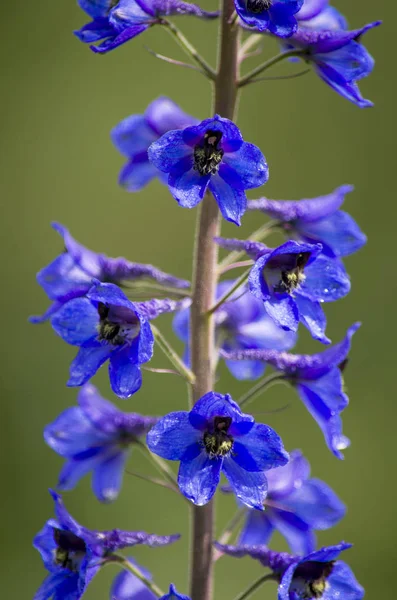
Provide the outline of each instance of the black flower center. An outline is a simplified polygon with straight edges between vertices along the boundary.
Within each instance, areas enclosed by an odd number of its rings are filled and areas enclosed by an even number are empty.
[[[109,307],[102,303],[98,303],[98,312],[100,319],[98,327],[98,340],[106,342],[116,346],[121,345],[135,338],[139,330],[139,322],[135,317],[131,323],[124,322],[116,315],[111,316]]]
[[[54,564],[63,568],[65,568],[72,572],[78,572],[80,564],[86,553],[86,544],[81,538],[68,531],[53,528],[53,537],[57,546],[54,552]]]
[[[204,447],[210,458],[221,457],[228,455],[231,451],[233,446],[233,438],[227,433],[232,421],[233,420],[229,417],[216,416],[214,419],[213,430],[204,434],[203,441]]]
[[[214,175],[218,171],[224,152],[221,148],[218,147],[223,134],[219,131],[207,130],[201,143],[195,146],[194,151],[194,169],[198,171],[202,175]]]
[[[310,252],[295,254],[295,265],[289,269],[281,269],[281,279],[275,284],[273,288],[275,292],[291,294],[305,279],[304,268],[310,257]]]
[[[256,14],[259,13],[269,10],[272,4],[272,0],[247,0],[246,7],[248,12],[251,12]]]
[[[291,591],[296,591],[301,599],[304,600],[321,599],[327,587],[327,580],[332,572],[335,563],[334,561],[324,562],[309,561],[299,566],[295,571],[293,580],[291,584]]]

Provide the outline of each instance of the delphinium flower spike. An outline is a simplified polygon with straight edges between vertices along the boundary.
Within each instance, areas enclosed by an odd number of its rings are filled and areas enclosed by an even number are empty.
[[[80,6],[93,20],[74,33],[82,42],[89,43],[92,50],[98,53],[107,53],[142,33],[154,25],[163,23],[161,18],[174,15],[191,15],[206,19],[216,18],[219,13],[204,11],[197,5],[179,0],[111,0],[77,0]],[[101,41],[99,45],[94,44]]]
[[[258,210],[276,220],[284,232],[286,236],[295,240],[310,243],[322,243],[322,253],[332,257],[341,257],[349,255],[359,250],[366,242],[366,237],[352,217],[340,209],[345,199],[345,195],[353,190],[353,186],[343,185],[327,195],[314,198],[295,201],[277,200],[272,200],[265,198],[248,202],[248,210]]]
[[[265,472],[269,469],[285,465],[288,461],[288,455],[283,448],[282,441],[273,429],[263,424],[256,424],[253,417],[243,413],[229,395],[223,395],[210,391],[196,403],[190,412],[184,411],[170,413],[159,420],[147,435],[147,443],[150,450],[165,459],[180,461],[178,483],[182,493],[196,505],[204,505],[213,497],[219,482],[221,471],[225,474],[237,497],[248,506],[262,510],[267,491],[267,482]]]
[[[85,296],[92,286],[94,279],[104,282],[121,285],[123,281],[138,282],[149,279],[162,285],[184,289],[189,287],[189,282],[175,277],[164,272],[149,264],[133,263],[123,258],[111,258],[88,249],[74,239],[66,228],[57,222],[51,225],[62,237],[65,250],[38,273],[37,280],[53,303],[42,316],[31,317],[30,321],[34,323],[40,323],[50,318],[64,304],[74,298]]]
[[[225,219],[239,225],[247,203],[245,190],[258,187],[268,180],[268,169],[266,161],[262,153],[255,145],[245,142],[238,127],[228,119],[215,115],[214,118],[204,120],[198,125],[168,132],[150,146],[148,151],[149,159],[159,170],[168,173],[168,185],[171,193],[182,207],[193,208],[202,200],[207,188],[214,196]]]
[[[276,325],[266,312],[261,301],[248,292],[248,288],[243,288],[234,293],[229,300],[222,305],[215,313],[216,341],[217,348],[227,352],[245,349],[266,349],[289,350],[295,345],[297,336],[294,332],[284,330]],[[263,375],[266,365],[261,361],[238,361],[226,360],[227,367],[238,380],[257,379]],[[185,344],[184,360],[189,365],[189,353],[190,347],[189,336],[190,306],[175,313],[173,324],[174,331]],[[234,281],[222,281],[217,287],[217,297],[221,298],[228,289],[233,285]]]
[[[111,135],[112,140],[117,149],[129,159],[127,163],[120,172],[119,182],[127,191],[136,192],[143,188],[149,181],[158,176],[163,183],[167,182],[168,177],[149,162],[147,151],[150,145],[168,131],[182,128],[198,123],[197,119],[183,112],[181,108],[170,99],[162,95],[150,104],[143,115],[132,115],[124,119],[112,130]]]
[[[330,528],[340,521],[347,509],[332,489],[322,481],[310,477],[310,464],[298,449],[290,453],[290,460],[287,465],[267,471],[268,487],[268,493],[264,503],[266,511],[260,511],[253,509],[246,509],[246,519],[239,537],[239,545],[252,546],[268,544],[274,531],[279,531],[286,539],[293,553],[304,555],[314,551],[316,547],[316,539],[315,530],[321,530]]]
[[[154,417],[147,417],[134,413],[125,413],[119,410],[110,402],[101,397],[97,389],[92,384],[85,384],[80,390],[77,398],[78,406],[66,409],[50,424],[44,430],[44,439],[52,449],[66,459],[58,480],[58,490],[72,490],[83,476],[92,470],[92,486],[97,499],[103,502],[114,501],[119,494],[123,478],[125,465],[133,445],[141,436],[145,435],[158,419]]]
[[[340,414],[347,406],[349,401],[344,389],[343,377],[342,373],[346,365],[353,335],[361,325],[357,323],[349,328],[343,340],[320,353],[309,355],[295,355],[284,352],[260,350],[235,351],[225,355],[226,358],[234,360],[262,360],[284,374],[284,378],[294,386],[305,406],[321,428],[327,445],[337,458],[343,459],[342,451],[350,445],[350,441],[342,432],[342,422]]]
[[[326,344],[331,342],[325,334],[326,320],[321,304],[343,298],[350,290],[350,281],[341,262],[323,255],[321,244],[300,243],[290,240],[273,250],[258,242],[216,238],[219,245],[231,250],[244,250],[255,261],[248,279],[250,292],[263,301],[265,309],[278,325],[287,330],[296,331],[300,321],[308,329],[314,339]]]
[[[340,554],[351,547],[351,544],[342,542],[337,545],[325,547],[301,557],[284,553],[278,553],[270,550],[265,546],[233,546],[214,543],[221,552],[237,558],[249,556],[257,560],[264,566],[270,568],[279,584],[278,589],[278,600],[337,600],[341,599],[360,600],[364,597],[364,590],[355,578],[353,573],[348,565],[339,559]]]
[[[160,536],[139,531],[125,531],[117,529],[106,531],[100,531],[90,530],[80,525],[67,511],[60,496],[54,492],[51,492],[55,505],[55,519],[50,519],[34,539],[33,545],[41,554],[45,566],[49,574],[35,595],[33,600],[48,600],[52,598],[79,600],[85,592],[91,580],[98,571],[111,557],[112,553],[124,548],[141,544],[153,547],[167,545],[179,539],[180,535]]]

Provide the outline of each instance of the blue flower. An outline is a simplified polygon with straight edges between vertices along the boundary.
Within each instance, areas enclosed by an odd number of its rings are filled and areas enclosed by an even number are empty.
[[[147,445],[152,452],[166,459],[180,461],[178,481],[181,492],[196,505],[204,505],[212,498],[219,482],[221,471],[224,472],[234,492],[241,501],[248,506],[262,510],[267,491],[267,483],[265,472],[269,469],[285,465],[288,461],[288,455],[284,449],[280,438],[268,425],[256,424],[253,417],[243,413],[229,395],[223,395],[210,391],[196,403],[190,412],[183,411],[171,413],[160,419],[147,435]]]
[[[352,217],[344,211],[338,210],[345,200],[345,195],[353,190],[353,186],[345,185],[339,187],[329,194],[315,198],[296,201],[280,201],[264,198],[248,202],[248,210],[259,210],[277,220],[287,236],[299,241],[314,243],[320,242],[323,247],[322,252],[331,257],[343,257],[358,251],[366,242],[366,238]]]
[[[244,250],[255,261],[249,276],[249,289],[252,294],[263,301],[265,309],[277,325],[288,331],[296,331],[300,321],[308,329],[314,339],[326,344],[331,341],[325,336],[326,320],[321,304],[339,299],[347,295],[350,289],[350,281],[340,260],[329,258],[321,254],[322,244],[312,244],[289,241],[274,249],[269,249],[262,243],[239,240],[215,238],[222,247],[233,250]]]
[[[41,554],[45,568],[50,572],[35,595],[33,600],[79,600],[85,592],[89,583],[111,553],[129,546],[143,544],[153,547],[167,545],[179,539],[180,535],[164,536],[159,536],[139,531],[133,532],[116,529],[102,532],[87,529],[74,520],[64,506],[61,498],[57,493],[51,491],[55,506],[55,519],[50,519],[34,539],[33,545]]]
[[[144,32],[153,25],[162,23],[162,17],[174,15],[192,15],[203,18],[214,18],[218,16],[219,12],[209,12],[202,10],[199,6],[178,0],[78,0],[78,4],[93,20],[74,33],[83,42],[92,44],[104,40],[101,44],[90,46],[93,51],[99,53],[105,53],[117,47]]]
[[[134,192],[141,189],[155,177],[159,175],[161,182],[166,183],[168,176],[160,172],[149,162],[147,151],[151,144],[168,131],[182,128],[198,123],[197,119],[183,112],[180,107],[167,97],[162,96],[151,103],[147,108],[144,115],[131,115],[119,123],[111,132],[112,141],[118,150],[129,159],[120,174],[119,182],[127,191]]]
[[[92,470],[92,488],[99,501],[108,502],[116,499],[121,488],[125,465],[133,443],[156,423],[158,419],[153,417],[145,417],[135,413],[122,413],[113,404],[101,397],[97,389],[93,385],[85,384],[78,394],[78,407],[67,408],[50,424],[44,429],[44,438],[48,445],[56,452],[67,460],[59,476],[58,488],[63,491],[73,489],[83,476]]]
[[[296,355],[269,350],[255,350],[239,351],[230,353],[225,357],[235,360],[262,360],[283,373],[285,378],[294,386],[307,409],[319,425],[324,435],[327,445],[337,458],[343,459],[342,450],[349,446],[350,442],[342,433],[342,422],[340,414],[348,404],[348,398],[344,390],[342,372],[346,365],[353,335],[361,325],[357,323],[349,328],[344,339],[340,342],[320,353],[309,355]]]
[[[150,360],[153,354],[154,339],[149,322],[144,314],[116,285],[96,282],[84,298],[76,298],[63,305],[51,319],[52,326],[57,334],[67,343],[81,347],[70,368],[70,376],[67,386],[80,386],[88,381],[105,361],[109,359],[109,376],[112,389],[120,398],[128,398],[140,388],[142,381],[140,365]]]
[[[342,561],[338,560],[340,554],[351,547],[351,544],[342,542],[337,545],[322,548],[303,557],[299,557],[283,553],[279,553],[269,550],[264,546],[232,546],[215,543],[216,547],[222,552],[238,558],[248,556],[260,561],[262,565],[273,570],[275,578],[279,581],[278,594],[278,600],[317,600],[321,598],[325,600],[361,600],[364,595],[364,590],[355,578],[353,573],[348,565]]]
[[[248,510],[245,523],[239,539],[239,545],[251,546],[262,545],[267,545],[274,531],[278,531],[286,538],[293,553],[306,555],[314,551],[316,547],[316,537],[313,531],[327,529],[334,525],[344,516],[346,508],[337,496],[324,482],[310,477],[310,465],[298,449],[290,453],[290,460],[287,465],[271,470],[267,473],[268,485],[268,494],[266,499],[264,512],[253,509]]]
[[[149,590],[145,584],[137,577],[128,571],[123,571],[116,576],[111,589],[110,600],[157,600],[155,594]],[[161,597],[160,600],[190,600],[190,598],[184,595],[178,593],[178,592],[173,584],[170,585],[169,593]],[[132,558],[127,559],[137,568],[141,571],[144,576],[150,581],[152,580],[151,573],[136,563]]]
[[[261,31],[267,31],[279,37],[283,38],[290,37],[297,29],[297,24],[296,15],[300,10],[303,4],[303,0],[235,0],[235,7],[237,13],[244,23]]]
[[[265,183],[268,178],[268,168],[264,157],[259,149],[252,144],[244,142],[240,130],[232,121],[215,115],[216,117],[202,121],[199,125],[168,132],[150,146],[148,151],[149,159],[159,170],[169,174],[168,185],[172,195],[182,207],[192,208],[200,202],[208,188],[214,196],[225,219],[239,225],[241,217],[246,209],[247,200],[244,190],[257,187]]]
[[[267,349],[288,350],[295,345],[297,335],[293,332],[288,332],[278,327],[265,311],[262,302],[251,294],[238,289],[215,313],[216,347],[227,352],[240,349]],[[238,361],[226,360],[226,364],[233,376],[240,380],[256,379],[262,376],[265,370],[265,364],[261,361]],[[177,312],[174,318],[173,327],[176,334],[186,345],[184,356],[185,363],[189,365],[189,333],[190,307]],[[234,283],[234,281],[222,281],[217,288],[217,298],[221,298]]]
[[[63,239],[65,251],[52,262],[38,273],[37,280],[53,303],[42,316],[31,317],[30,322],[39,323],[46,320],[56,313],[63,304],[74,298],[85,296],[93,284],[93,279],[120,285],[123,281],[140,280],[147,278],[154,280],[162,284],[179,288],[186,288],[190,286],[189,282],[167,274],[148,264],[133,263],[123,258],[110,258],[103,254],[96,253],[86,248],[75,240],[66,228],[60,224],[53,222],[52,227],[60,234]]]
[[[365,47],[361,45],[361,39],[365,32],[381,24],[380,21],[373,22],[359,29],[347,31],[343,28],[336,29],[337,24],[344,24],[343,17],[333,11],[322,18],[318,17],[318,22],[314,21],[314,27],[307,26],[298,28],[295,34],[289,39],[285,49],[295,49],[302,50],[302,60],[312,64],[317,75],[339,94],[353,103],[362,108],[373,106],[372,102],[363,98],[358,87],[357,82],[371,73],[374,65],[374,60]],[[333,28],[325,30],[324,25]]]

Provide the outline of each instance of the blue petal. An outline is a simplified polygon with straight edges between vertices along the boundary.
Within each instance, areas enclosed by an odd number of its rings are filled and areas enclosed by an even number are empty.
[[[237,403],[228,394],[224,395],[214,392],[208,392],[195,403],[190,414],[190,422],[195,425],[194,420],[197,416],[203,423],[207,423],[216,416],[229,417],[233,420],[229,430],[231,435],[242,435],[251,430],[254,425],[254,418],[250,415],[242,413]]]
[[[292,552],[299,555],[305,555],[315,550],[316,544],[316,538],[309,525],[292,512],[280,510],[271,510],[271,520],[273,525],[287,541]]]
[[[173,130],[166,133],[159,139],[151,144],[151,145],[148,149],[148,155],[150,162],[154,164],[160,171],[169,172],[178,165],[179,162],[186,157],[189,156],[193,159],[192,149],[184,142],[182,130]]]
[[[144,187],[155,177],[159,174],[156,168],[148,161],[147,156],[142,159],[133,159],[126,164],[121,171],[119,177],[119,184],[127,190],[127,191],[132,192],[140,191]]]
[[[267,474],[269,493],[272,499],[278,500],[282,499],[281,505],[286,497],[290,496],[295,490],[300,488],[309,477],[310,473],[310,466],[307,460],[302,454],[300,450],[295,450],[290,453],[290,460],[285,466],[269,470]]]
[[[181,462],[178,475],[178,484],[182,493],[196,505],[201,506],[208,503],[214,494],[219,482],[222,463],[222,459],[218,458],[209,458],[204,450],[200,454],[191,460]]]
[[[100,462],[96,467],[93,474],[93,478],[92,482],[93,486],[93,490],[98,500],[102,502],[112,502],[118,497],[122,484],[124,472],[125,464],[129,454],[129,451],[118,451]]]
[[[264,375],[265,369],[266,364],[262,361],[248,360],[225,360],[226,364],[229,370],[234,377],[239,380],[254,380],[258,379]]]
[[[37,280],[50,299],[65,302],[74,298],[85,295],[92,283],[92,276],[80,267],[69,253],[65,252],[59,256],[51,263],[40,271],[37,275]]]
[[[324,600],[337,600],[341,598],[351,600],[360,600],[364,597],[365,592],[361,585],[357,581],[352,571],[348,565],[342,561],[337,561],[328,580],[329,586],[325,591],[323,597]]]
[[[87,384],[82,387],[78,394],[77,399],[81,411],[98,433],[103,433],[104,439],[108,439],[119,432],[120,416],[125,414],[119,411],[112,403],[102,397],[96,387],[91,384]]]
[[[169,589],[169,593],[161,597],[160,600],[191,600],[188,596],[181,594],[178,592],[173,584],[171,584]]]
[[[226,476],[234,492],[239,500],[248,506],[259,510],[263,510],[263,504],[267,494],[267,480],[264,472],[248,472],[237,463],[233,456],[225,458],[222,469]]]
[[[148,105],[147,109],[145,111],[145,118],[147,122],[156,133],[160,136],[169,131],[183,128],[198,122],[197,119],[186,113],[174,102],[169,98],[165,96],[160,96]]]
[[[263,304],[260,305],[263,311],[263,316],[257,320],[240,325],[237,331],[237,344],[243,349],[247,349],[251,348],[258,349],[269,349],[282,351],[291,349],[296,344],[297,338],[295,332],[287,331],[276,325],[274,322],[263,309]]]
[[[268,29],[272,34],[282,38],[290,37],[297,29],[297,22],[294,14],[300,8],[297,8],[297,2],[291,1],[293,2],[275,3],[269,10],[270,19]],[[300,2],[300,6],[304,3],[302,2]]]
[[[140,579],[131,573],[124,570],[117,575],[114,580],[111,589],[110,598],[116,600],[155,600],[156,596],[146,586]],[[152,580],[151,574],[129,557],[128,561],[141,571],[147,579]]]
[[[156,133],[148,123],[144,115],[132,115],[122,120],[118,125],[116,125],[111,132],[111,138],[113,143],[122,154],[129,158],[146,153],[146,161],[148,161],[147,154],[147,149],[157,138]]]
[[[342,459],[344,458],[341,450],[345,449],[350,443],[348,439],[342,434],[342,422],[339,413],[347,406],[348,400],[347,396],[342,392],[342,385],[341,374],[338,367],[323,377],[316,381],[306,381],[297,385],[298,392],[303,402],[322,430],[327,444],[329,448],[337,458]]]
[[[142,374],[139,366],[132,362],[127,348],[113,353],[110,358],[109,369],[109,376],[112,389],[115,394],[121,398],[126,399],[139,390],[142,384]]]
[[[334,301],[347,295],[350,290],[350,280],[341,261],[334,258],[329,258],[321,254],[315,261],[308,266],[305,270],[306,279],[299,288],[299,293],[313,300],[324,302]]]
[[[296,489],[284,503],[287,508],[292,510],[298,517],[307,523],[314,529],[327,529],[335,525],[345,515],[346,507],[331,488],[323,482],[317,479],[308,479],[301,487]]]
[[[341,257],[349,255],[357,251],[366,243],[367,239],[365,235],[351,216],[343,211],[339,210],[328,217],[315,222],[302,222],[298,224],[297,229],[301,235],[310,241],[318,241],[322,243],[324,247],[324,252],[331,256]]]
[[[70,365],[70,376],[67,385],[71,387],[83,385],[85,383],[95,374],[100,367],[110,356],[113,350],[112,346],[106,345],[97,344],[91,347],[81,347],[77,355]]]
[[[202,175],[193,168],[193,159],[191,155],[180,161],[170,172],[168,180],[168,185],[171,193],[180,205],[187,208],[192,208],[198,204],[202,199],[206,190],[208,183],[210,179],[210,175]]]
[[[299,319],[308,330],[314,339],[319,341],[324,344],[328,344],[332,341],[325,335],[326,323],[326,318],[320,303],[313,301],[306,297],[297,293],[295,299],[299,312]]]
[[[189,447],[197,445],[197,454],[200,450],[199,441],[201,437],[201,433],[191,425],[188,412],[182,411],[170,413],[162,418],[158,422],[147,434],[147,444],[149,449],[154,453],[169,460],[181,460]]]
[[[112,0],[78,0],[79,5],[87,14],[93,18],[102,17],[106,17],[112,7]]]
[[[99,322],[99,316],[97,310],[87,298],[76,298],[63,305],[57,313],[52,317],[51,322],[53,328],[58,335],[65,341],[70,344],[80,346],[97,335],[97,326]]]
[[[189,340],[189,328],[190,312],[190,308],[186,308],[176,313],[173,320],[173,329],[176,335],[186,344]]]
[[[130,310],[135,314],[136,312],[134,304],[130,301],[120,287],[112,283],[103,283],[97,280],[95,280],[86,297],[91,300],[109,305],[124,307]]]
[[[83,460],[77,460],[69,459],[64,465],[59,475],[57,487],[58,491],[68,491],[74,489],[78,482],[88,473],[95,468],[98,463],[103,458],[100,452],[91,457]]]
[[[70,457],[80,453],[90,447],[99,445],[108,439],[101,431],[96,430],[91,421],[87,419],[82,410],[78,407],[72,407],[62,412],[54,421],[45,427],[44,432],[44,438],[47,444],[56,452],[62,456],[66,457]]]
[[[253,509],[248,511],[245,523],[242,530],[238,541],[238,545],[254,546],[261,545],[267,545],[273,533],[274,529],[267,515],[267,510],[263,512]]]
[[[141,364],[147,362],[152,358],[154,349],[154,336],[149,322],[143,317],[138,313],[138,317],[140,321],[140,330],[137,353],[137,361]],[[131,358],[131,351],[130,356]]]
[[[232,168],[225,164],[222,164],[217,175],[212,176],[209,184],[209,188],[216,200],[223,216],[227,220],[237,225],[241,225],[241,218],[246,211],[247,201],[243,185],[238,175]]]
[[[64,583],[70,578],[63,572],[61,573],[51,573],[44,581],[34,596],[32,600],[48,600],[53,597],[57,589],[58,588],[62,588]],[[77,589],[78,575],[72,578],[75,588],[76,595],[73,600],[78,600]]]
[[[117,33],[113,27],[109,23],[108,18],[98,18],[95,19],[78,30],[75,30],[74,33],[78,39],[84,43],[92,43],[108,37],[115,36]]]
[[[231,153],[225,153],[223,159],[223,163],[227,164],[238,176],[244,189],[254,188],[263,185],[268,180],[269,174],[268,167],[265,158],[259,148],[252,144],[244,142],[239,149]]]
[[[298,328],[300,314],[296,304],[295,299],[290,296],[285,295],[278,298],[276,297],[272,297],[264,301],[264,308],[277,325],[288,331],[296,332]]]
[[[243,468],[248,471],[263,471],[286,465],[289,459],[289,455],[284,449],[281,439],[273,429],[265,424],[255,424],[247,434],[235,439],[233,447],[233,460]]]

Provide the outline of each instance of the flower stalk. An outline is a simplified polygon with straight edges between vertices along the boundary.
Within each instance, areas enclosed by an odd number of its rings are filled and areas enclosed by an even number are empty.
[[[218,207],[213,197],[207,193],[201,205],[198,215],[193,263],[191,323],[191,364],[196,380],[192,388],[192,401],[196,402],[202,396],[214,388],[216,352],[214,318],[208,311],[214,303],[218,274],[217,268],[218,258],[218,247],[213,239],[220,234],[220,215]],[[218,68],[214,88],[214,112],[226,118],[233,119],[235,113],[237,98],[239,30],[230,23],[234,13],[234,0],[220,0],[221,11]],[[212,543],[214,536],[214,504],[211,500],[207,505],[192,507],[191,559],[190,570],[190,600],[213,600],[213,548]]]

